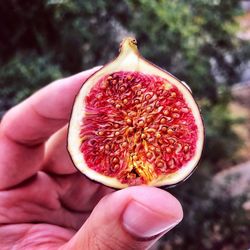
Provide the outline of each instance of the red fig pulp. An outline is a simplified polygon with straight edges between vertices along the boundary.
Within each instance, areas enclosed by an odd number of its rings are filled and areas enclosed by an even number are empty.
[[[187,178],[195,168],[201,155],[204,137],[203,125],[199,110],[187,86],[168,73],[149,63],[139,55],[134,39],[128,37],[122,44],[120,54],[116,60],[105,66],[87,80],[75,101],[69,128],[68,148],[74,163],[79,170],[92,179],[115,188],[122,188],[132,185],[139,185],[143,184],[157,186],[164,186],[173,185]]]

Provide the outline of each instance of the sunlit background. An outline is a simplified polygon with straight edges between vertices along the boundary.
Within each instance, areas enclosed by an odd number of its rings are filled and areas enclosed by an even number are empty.
[[[170,190],[183,204],[185,217],[181,224],[154,246],[154,249],[169,250],[175,249],[186,250],[220,249],[225,250],[244,250],[250,248],[250,5],[249,1],[227,0],[118,0],[94,0],[9,0],[0,2],[0,112],[1,116],[11,107],[41,87],[58,78],[67,76],[88,68],[106,63],[117,54],[119,42],[126,35],[134,35],[137,39],[143,56],[185,81],[190,85],[202,111],[206,129],[206,140],[204,154],[197,170],[190,179],[183,184]]]

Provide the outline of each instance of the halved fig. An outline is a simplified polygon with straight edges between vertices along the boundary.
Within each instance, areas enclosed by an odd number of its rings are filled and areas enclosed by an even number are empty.
[[[68,141],[68,150],[75,165],[81,172],[91,179],[111,187],[119,189],[133,185],[168,186],[175,185],[190,176],[197,164],[201,156],[204,139],[204,131],[202,119],[198,107],[193,98],[189,87],[170,74],[144,59],[138,52],[136,39],[132,38],[125,38],[121,44],[118,57],[95,73],[84,83],[75,101],[69,126]]]

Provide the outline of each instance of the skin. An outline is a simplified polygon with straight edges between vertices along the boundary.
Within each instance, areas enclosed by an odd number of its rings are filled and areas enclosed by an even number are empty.
[[[53,82],[7,112],[0,124],[0,240],[0,250],[15,249],[103,249],[147,249],[163,235],[181,221],[183,215],[180,203],[171,194],[156,188],[143,186],[133,187],[118,191],[114,191],[102,185],[92,182],[79,173],[73,165],[66,150],[67,125],[75,96],[86,79],[99,68],[95,68],[70,77]]]

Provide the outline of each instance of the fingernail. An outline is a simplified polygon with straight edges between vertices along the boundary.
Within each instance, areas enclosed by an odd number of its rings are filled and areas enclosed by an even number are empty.
[[[167,212],[168,211],[154,211],[142,204],[136,201],[131,201],[125,210],[123,216],[123,224],[126,230],[130,233],[134,235],[142,238],[146,238],[155,236],[164,232],[167,232],[180,222],[180,219],[176,218],[171,215],[171,211]]]

